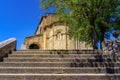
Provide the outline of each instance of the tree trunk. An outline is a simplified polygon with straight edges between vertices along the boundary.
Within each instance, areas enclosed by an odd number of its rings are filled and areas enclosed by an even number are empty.
[[[92,40],[93,48],[94,50],[98,49],[97,44],[98,40],[97,42],[97,37],[96,32],[94,27],[92,30],[92,34],[91,37],[92,35]]]
[[[100,44],[100,49],[102,49],[102,43],[104,40],[104,32],[101,37]]]
[[[95,26],[96,15],[91,15],[90,19],[90,23],[92,27],[93,25],[91,35],[92,40],[93,50],[99,49],[98,48],[97,42],[98,43],[97,35],[96,31]]]

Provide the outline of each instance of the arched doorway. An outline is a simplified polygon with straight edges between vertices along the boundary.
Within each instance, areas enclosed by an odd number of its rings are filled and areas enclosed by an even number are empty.
[[[36,44],[31,44],[29,47],[29,49],[39,49],[39,46]]]

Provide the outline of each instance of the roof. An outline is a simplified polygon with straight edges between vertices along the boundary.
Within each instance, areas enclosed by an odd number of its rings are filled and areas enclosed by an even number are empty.
[[[35,32],[36,35],[36,33],[39,28],[39,26],[42,22],[44,18],[45,18],[49,15],[54,15],[54,13],[46,13],[46,15],[41,17],[40,21]]]

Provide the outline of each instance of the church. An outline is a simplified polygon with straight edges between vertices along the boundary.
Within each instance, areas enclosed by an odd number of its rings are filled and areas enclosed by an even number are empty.
[[[33,49],[48,50],[79,50],[92,49],[92,47],[84,41],[81,42],[70,37],[68,33],[69,31],[69,26],[68,26],[61,22],[61,23],[56,19],[54,14],[51,14],[50,13],[46,14],[44,17],[43,15],[36,30],[34,35],[33,36],[29,36],[25,38],[24,44],[21,49]]]

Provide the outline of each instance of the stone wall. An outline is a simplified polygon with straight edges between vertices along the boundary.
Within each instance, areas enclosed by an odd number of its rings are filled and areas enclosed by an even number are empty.
[[[0,59],[1,59],[6,56],[8,56],[6,55],[10,53],[15,50],[16,50],[16,39],[15,38],[11,38],[9,39],[4,41],[0,43]]]
[[[62,25],[53,25],[48,27],[47,27],[42,34],[39,34],[28,37],[26,37],[25,41],[24,45],[25,43],[26,48],[23,49],[28,49],[30,48],[28,47],[32,44],[35,44],[39,46],[39,49],[44,50],[82,50],[89,49],[91,50],[92,48],[90,44],[88,44],[84,41],[81,42],[73,39],[74,38],[70,38],[70,37],[67,33],[69,29],[67,26],[67,32],[66,30],[66,26]],[[24,48],[20,48],[22,49]]]
[[[26,37],[23,47],[20,49],[31,49],[28,47],[32,44],[37,44],[35,45],[39,46],[39,49],[44,50],[79,50],[92,49],[92,46],[91,45],[86,43],[85,41],[81,42],[70,37],[68,33],[69,31],[69,27],[67,26],[62,22],[56,22],[58,21],[54,16],[50,14],[49,16],[48,14],[45,16],[43,16],[40,22],[36,31],[35,35],[27,37]]]
[[[120,53],[120,41],[115,41],[107,40],[103,42],[102,41],[102,46],[103,50],[105,53],[109,53],[114,54],[112,53],[116,54]]]
[[[30,36],[25,39],[25,47],[27,48],[21,48],[24,49],[29,49],[29,46],[33,44],[35,44],[41,48],[42,46],[40,44],[40,39],[41,35],[40,34],[38,35]]]

